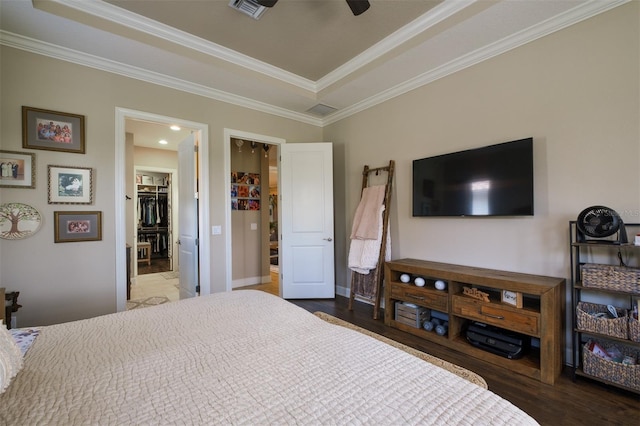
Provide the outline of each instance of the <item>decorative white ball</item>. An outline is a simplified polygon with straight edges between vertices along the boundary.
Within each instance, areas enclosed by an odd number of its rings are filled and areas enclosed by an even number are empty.
[[[409,274],[401,274],[400,278],[401,282],[406,283],[410,282],[411,280],[411,278]]]
[[[437,280],[436,282],[435,280],[435,288],[438,290],[445,290],[446,288],[446,284],[445,282],[441,280]]]
[[[420,277],[416,277],[414,281],[415,285],[419,287],[423,287],[425,285],[425,281],[424,278]]]

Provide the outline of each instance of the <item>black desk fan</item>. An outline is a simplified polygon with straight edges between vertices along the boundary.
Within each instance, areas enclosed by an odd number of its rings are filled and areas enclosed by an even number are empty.
[[[625,226],[619,214],[612,209],[604,206],[591,206],[582,211],[578,216],[576,224],[577,228],[577,241],[582,242],[622,244],[628,243],[627,235]],[[617,240],[602,240],[611,236],[618,233]],[[588,239],[587,236],[596,239]]]

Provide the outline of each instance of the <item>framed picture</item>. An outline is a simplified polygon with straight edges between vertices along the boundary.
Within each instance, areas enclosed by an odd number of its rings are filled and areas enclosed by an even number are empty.
[[[240,210],[252,210],[256,211],[260,209],[261,190],[260,185],[260,173],[235,172],[231,172],[231,209],[235,211]]]
[[[518,308],[523,308],[523,298],[522,293],[513,291],[502,290],[501,295],[501,302]]]
[[[41,225],[41,216],[37,209],[29,205],[18,203],[8,203],[0,205],[0,238],[10,240],[17,240],[26,238],[36,233],[39,229]]]
[[[48,204],[92,204],[92,168],[60,166],[48,165]]]
[[[102,211],[54,211],[54,230],[55,234],[54,239],[54,243],[93,241],[97,241],[102,240]]]
[[[85,154],[85,133],[84,116],[22,106],[22,120],[23,148],[32,149],[37,149]]]
[[[35,154],[31,153],[11,151],[0,150],[0,187],[17,188],[35,188]]]

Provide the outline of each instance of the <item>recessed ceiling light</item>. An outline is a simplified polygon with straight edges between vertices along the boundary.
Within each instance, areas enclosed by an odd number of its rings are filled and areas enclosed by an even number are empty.
[[[171,124],[170,129],[174,131],[178,131],[181,130],[180,126],[176,125],[172,125]]]
[[[160,139],[158,143],[163,145],[167,145],[168,143],[168,141],[164,139],[161,140]]]

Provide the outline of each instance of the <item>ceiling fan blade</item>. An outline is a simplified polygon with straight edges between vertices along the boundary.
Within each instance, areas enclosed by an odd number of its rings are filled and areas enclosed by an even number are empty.
[[[346,0],[354,15],[357,16],[369,9],[370,5],[370,4],[368,0]]]
[[[255,2],[261,6],[266,7],[272,7],[276,4],[278,0],[254,0]]]

